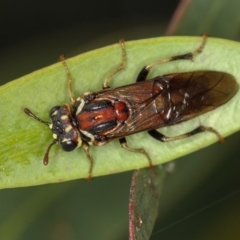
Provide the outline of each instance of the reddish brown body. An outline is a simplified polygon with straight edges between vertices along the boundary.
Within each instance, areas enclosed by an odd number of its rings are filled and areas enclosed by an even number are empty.
[[[94,139],[93,145],[104,144],[114,139],[119,139],[131,134],[143,131],[147,131],[165,126],[179,123],[190,119],[213,109],[223,104],[233,97],[238,90],[238,85],[232,75],[226,73],[211,71],[196,71],[198,72],[181,73],[171,74],[117,88],[113,89],[110,88],[96,93],[91,93],[83,97],[85,104],[81,111],[76,116],[77,123],[80,130],[86,131],[93,135]]]
[[[97,133],[101,135],[105,134],[107,131],[116,127],[118,123],[124,123],[129,117],[128,109],[125,103],[120,101],[117,101],[113,103],[111,101],[107,100],[99,100],[99,101],[95,99],[84,106],[82,110],[79,114],[77,114],[76,118],[78,125],[78,126],[81,130],[90,132],[92,134]]]

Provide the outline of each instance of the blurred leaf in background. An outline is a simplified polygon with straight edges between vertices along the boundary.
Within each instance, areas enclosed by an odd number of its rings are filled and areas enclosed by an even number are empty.
[[[239,25],[240,27],[240,18],[238,17],[240,4],[238,0],[220,0],[222,1],[214,0],[210,1],[206,0],[181,0],[178,7],[175,12],[166,32],[166,35],[197,35],[205,33],[208,33],[210,36],[235,40],[239,40],[240,36]]]

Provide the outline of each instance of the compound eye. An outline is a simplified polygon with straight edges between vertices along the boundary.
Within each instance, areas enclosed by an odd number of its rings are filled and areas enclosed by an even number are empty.
[[[54,113],[55,112],[59,110],[60,108],[60,106],[56,106],[52,108],[51,109],[49,112],[49,113],[50,119]]]
[[[77,143],[73,142],[72,140],[68,140],[68,141],[63,142],[62,141],[61,146],[63,150],[68,152],[73,150],[77,147]]]

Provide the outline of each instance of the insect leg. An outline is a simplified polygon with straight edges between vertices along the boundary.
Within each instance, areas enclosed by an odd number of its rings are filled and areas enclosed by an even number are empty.
[[[135,149],[128,147],[127,143],[126,138],[123,138],[119,139],[119,140],[121,147],[125,149],[126,150],[133,152],[141,153],[145,155],[147,158],[149,163],[149,167],[153,167],[153,165],[151,159],[149,155],[145,150],[146,149],[141,148],[139,149]]]
[[[155,66],[159,64],[160,64],[172,61],[179,60],[192,60],[194,56],[202,52],[203,49],[206,43],[207,39],[207,35],[205,34],[204,33],[203,38],[201,44],[195,51],[180,55],[173,56],[166,58],[158,60],[143,67],[141,71],[140,71],[136,80],[136,82],[138,82],[146,80],[146,78],[151,69]]]
[[[147,132],[151,135],[151,136],[157,140],[164,142],[168,142],[182,139],[187,138],[196,134],[207,131],[210,132],[214,133],[218,138],[219,142],[224,142],[224,138],[219,134],[220,133],[213,128],[212,127],[200,126],[195,129],[189,132],[178,136],[172,137],[168,137],[162,134],[156,130],[151,130]]]
[[[92,180],[92,172],[94,163],[94,159],[92,157],[89,152],[89,145],[86,143],[84,143],[83,146],[83,148],[87,157],[90,162],[89,174],[87,179],[90,180]]]
[[[65,69],[68,79],[68,90],[71,103],[72,106],[74,106],[75,102],[75,100],[72,88],[72,78],[70,72],[66,63],[64,55],[62,55],[61,54],[60,59]]]
[[[119,39],[119,43],[121,47],[122,51],[122,60],[120,64],[120,65],[107,75],[107,77],[106,77],[102,86],[103,89],[109,88],[109,82],[114,75],[121,70],[123,70],[125,68],[126,64],[126,59],[127,61],[126,55],[126,51],[124,41],[122,38],[120,41]]]

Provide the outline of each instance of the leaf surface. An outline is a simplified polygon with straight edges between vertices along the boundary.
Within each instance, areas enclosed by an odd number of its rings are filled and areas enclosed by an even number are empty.
[[[49,154],[50,161],[48,167],[42,164],[44,154],[52,139],[52,134],[46,126],[30,118],[23,113],[23,107],[29,107],[39,118],[49,121],[48,112],[54,106],[69,102],[66,74],[61,62],[32,73],[5,85],[0,88],[1,104],[1,118],[0,127],[1,131],[0,188],[18,187],[65,181],[80,178],[84,178],[88,176],[89,163],[82,149],[78,149],[72,152],[65,152],[58,146],[54,146]],[[201,37],[164,37],[126,42],[127,56],[127,68],[114,76],[110,85],[114,87],[125,85],[134,82],[138,73],[144,65],[165,57],[186,53],[195,50],[201,42]],[[209,38],[203,53],[195,57],[194,61],[178,61],[162,64],[154,68],[149,75],[149,78],[159,75],[176,72],[182,72],[200,70],[214,70],[230,73],[240,82],[239,64],[240,60],[240,43],[221,39]],[[108,73],[116,67],[121,61],[121,50],[118,44],[110,46],[79,55],[66,61],[74,79],[73,88],[76,97],[88,91],[98,91]],[[145,132],[128,137],[128,146],[135,148],[143,147],[149,152],[154,164],[160,164],[205,147],[217,141],[216,135],[209,133],[203,133],[187,139],[164,144],[153,139]],[[175,136],[191,130],[200,124],[213,127],[219,131],[222,136],[227,136],[239,130],[240,108],[240,92],[235,97],[222,107],[187,122],[170,127],[161,129],[162,133],[168,136]],[[95,160],[93,172],[93,177],[140,168],[148,166],[148,162],[142,154],[128,152],[120,147],[118,141],[114,141],[102,147],[91,147],[90,151]]]

